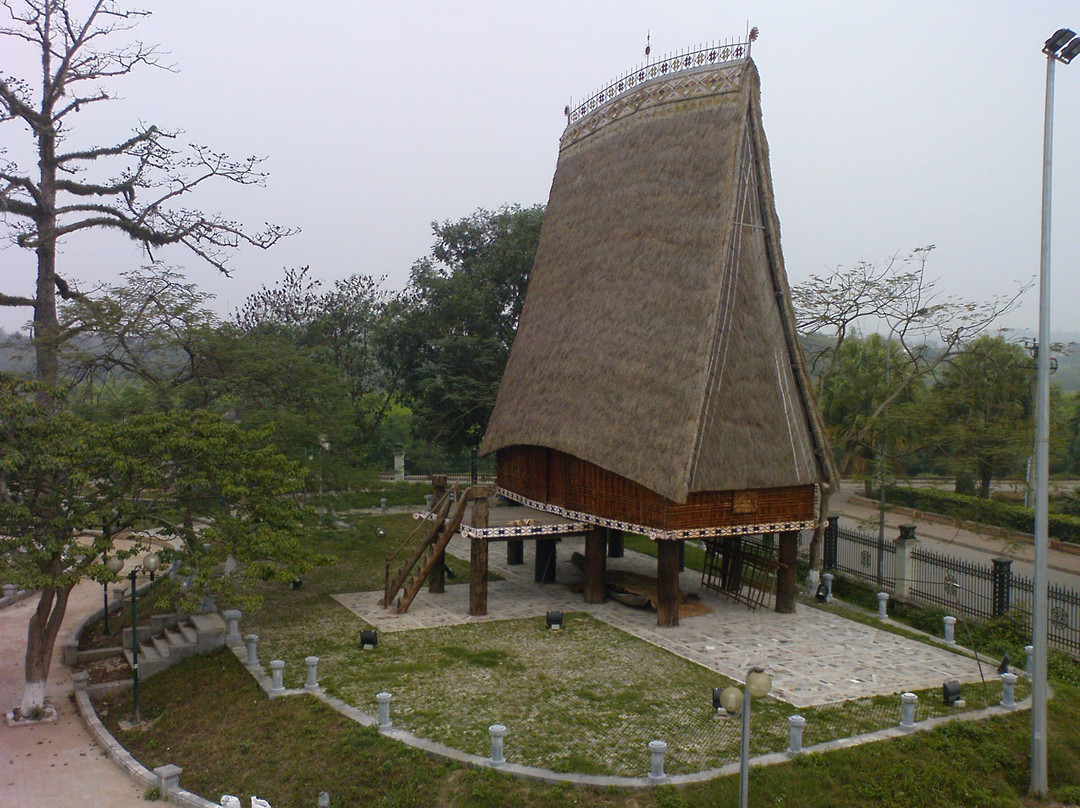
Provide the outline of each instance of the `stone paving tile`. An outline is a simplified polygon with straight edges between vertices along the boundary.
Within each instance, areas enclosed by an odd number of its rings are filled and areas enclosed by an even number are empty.
[[[444,595],[432,595],[423,589],[405,615],[395,615],[379,606],[380,591],[334,595],[335,599],[377,629],[384,632],[539,616],[550,610],[586,612],[619,629],[740,682],[751,665],[763,665],[773,676],[775,697],[801,707],[938,686],[946,680],[977,681],[980,675],[976,662],[967,657],[911,640],[801,604],[796,615],[782,615],[765,608],[754,611],[700,587],[700,573],[685,571],[679,582],[683,592],[695,593],[710,610],[708,614],[682,619],[677,627],[657,628],[655,612],[631,608],[613,601],[590,605],[566,587],[582,577],[569,561],[572,551],[584,552],[584,539],[571,536],[560,541],[558,552],[557,583],[541,585],[533,582],[533,542],[525,541],[525,564],[506,566],[504,545],[492,544],[488,566],[504,579],[488,585],[488,616],[469,617],[469,584],[447,585]],[[655,575],[655,559],[627,550],[623,558],[607,560],[609,567]],[[469,557],[469,542],[455,536],[447,551],[466,561]]]

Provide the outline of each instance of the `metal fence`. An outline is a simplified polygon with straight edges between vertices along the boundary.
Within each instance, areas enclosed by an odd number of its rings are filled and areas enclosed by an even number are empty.
[[[1011,612],[1020,616],[1025,630],[1030,632],[1034,586],[1032,578],[1012,573],[1009,559],[995,559],[991,565],[972,562],[916,547],[908,554],[908,570],[897,570],[896,544],[887,539],[882,549],[878,535],[840,527],[830,519],[831,523],[826,533],[823,559],[825,568],[885,591],[895,592],[897,576],[906,579],[907,597],[917,602],[942,607],[955,615],[984,620]],[[1051,583],[1048,588],[1048,642],[1052,647],[1080,656],[1080,590]],[[882,559],[883,580],[878,577],[878,554]],[[800,552],[804,552],[805,544],[800,536]]]
[[[895,569],[896,547],[892,540],[881,541],[879,536],[865,531],[837,527],[836,533],[835,553],[830,552],[831,548],[826,549],[826,556],[832,562],[830,566],[834,570],[884,591],[892,592],[895,588],[896,573]]]

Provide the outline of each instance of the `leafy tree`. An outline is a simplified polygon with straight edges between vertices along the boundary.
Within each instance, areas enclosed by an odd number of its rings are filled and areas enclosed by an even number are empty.
[[[940,441],[941,451],[947,455],[956,473],[972,472],[978,482],[978,496],[989,498],[992,478],[1000,474],[1021,472],[1030,445],[1031,417],[1030,389],[1032,374],[1032,360],[1022,348],[999,337],[982,336],[965,347],[943,370],[933,392],[934,415],[942,430]]]
[[[419,436],[452,450],[477,448],[490,415],[516,330],[535,253],[544,209],[539,205],[526,208],[514,205],[492,212],[480,210],[462,220],[432,224],[436,240],[430,255],[415,263],[405,292],[388,306],[386,326],[380,338],[381,358],[393,378],[399,379],[403,399],[413,410]]]
[[[0,560],[7,578],[24,588],[40,590],[38,606],[29,624],[25,668],[26,683],[21,708],[25,714],[43,706],[45,683],[56,639],[72,588],[85,576],[101,581],[115,580],[102,563],[103,554],[113,552],[116,535],[132,527],[158,527],[161,539],[176,539],[186,550],[177,556],[180,574],[192,576],[191,598],[211,590],[237,601],[249,576],[292,578],[320,559],[308,558],[297,542],[300,510],[291,495],[301,486],[300,470],[266,444],[266,435],[247,431],[207,411],[177,411],[143,414],[112,422],[95,422],[78,417],[68,408],[54,406],[64,393],[53,391],[44,403],[38,397],[41,384],[0,373],[0,535],[7,537],[0,545]],[[226,579],[211,577],[212,562],[229,556],[242,564],[237,574]],[[195,530],[195,513],[214,517],[205,531]]]
[[[0,305],[32,307],[37,377],[50,385],[57,380],[57,354],[61,340],[57,317],[57,295],[70,300],[79,294],[57,268],[58,245],[67,237],[88,230],[113,230],[152,248],[177,243],[225,273],[230,253],[242,243],[266,249],[293,231],[274,225],[254,234],[222,215],[202,213],[183,204],[188,195],[214,179],[242,185],[262,184],[259,157],[236,160],[200,144],[183,150],[176,145],[177,133],[141,123],[125,141],[104,145],[65,149],[78,113],[114,97],[106,86],[142,67],[160,67],[161,52],[125,35],[148,12],[126,9],[113,0],[96,0],[82,15],[69,0],[5,0],[1,11],[10,21],[0,27],[1,40],[32,49],[42,69],[35,78],[0,73],[0,122],[9,124],[8,144],[27,133],[36,161],[25,169],[12,159],[0,159],[0,220],[14,244],[37,253],[36,290],[32,297],[0,293]]]

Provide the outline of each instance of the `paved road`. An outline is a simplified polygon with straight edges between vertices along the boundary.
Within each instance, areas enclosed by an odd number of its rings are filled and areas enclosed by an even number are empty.
[[[1016,574],[1033,576],[1034,546],[1028,542],[1011,542],[956,528],[948,525],[915,520],[920,546],[930,550],[977,563],[990,565],[993,558],[1005,556],[1013,559],[1012,569]],[[830,511],[840,515],[842,525],[859,527],[877,533],[879,510],[874,506],[852,501],[851,496],[861,494],[862,483],[845,483],[830,502]],[[1080,555],[1051,549],[1049,560],[1049,580],[1053,583],[1080,589]],[[911,516],[886,512],[886,539],[892,539],[899,534],[899,525],[912,522]]]

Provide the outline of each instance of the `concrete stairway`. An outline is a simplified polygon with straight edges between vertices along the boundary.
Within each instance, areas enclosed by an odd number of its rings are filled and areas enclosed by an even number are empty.
[[[201,654],[221,647],[225,644],[226,622],[216,613],[188,615],[175,613],[151,616],[151,626],[140,626],[138,631],[139,667],[140,678],[145,679],[176,664],[183,659],[195,654]],[[130,627],[123,630],[124,655],[130,665],[132,660]]]

